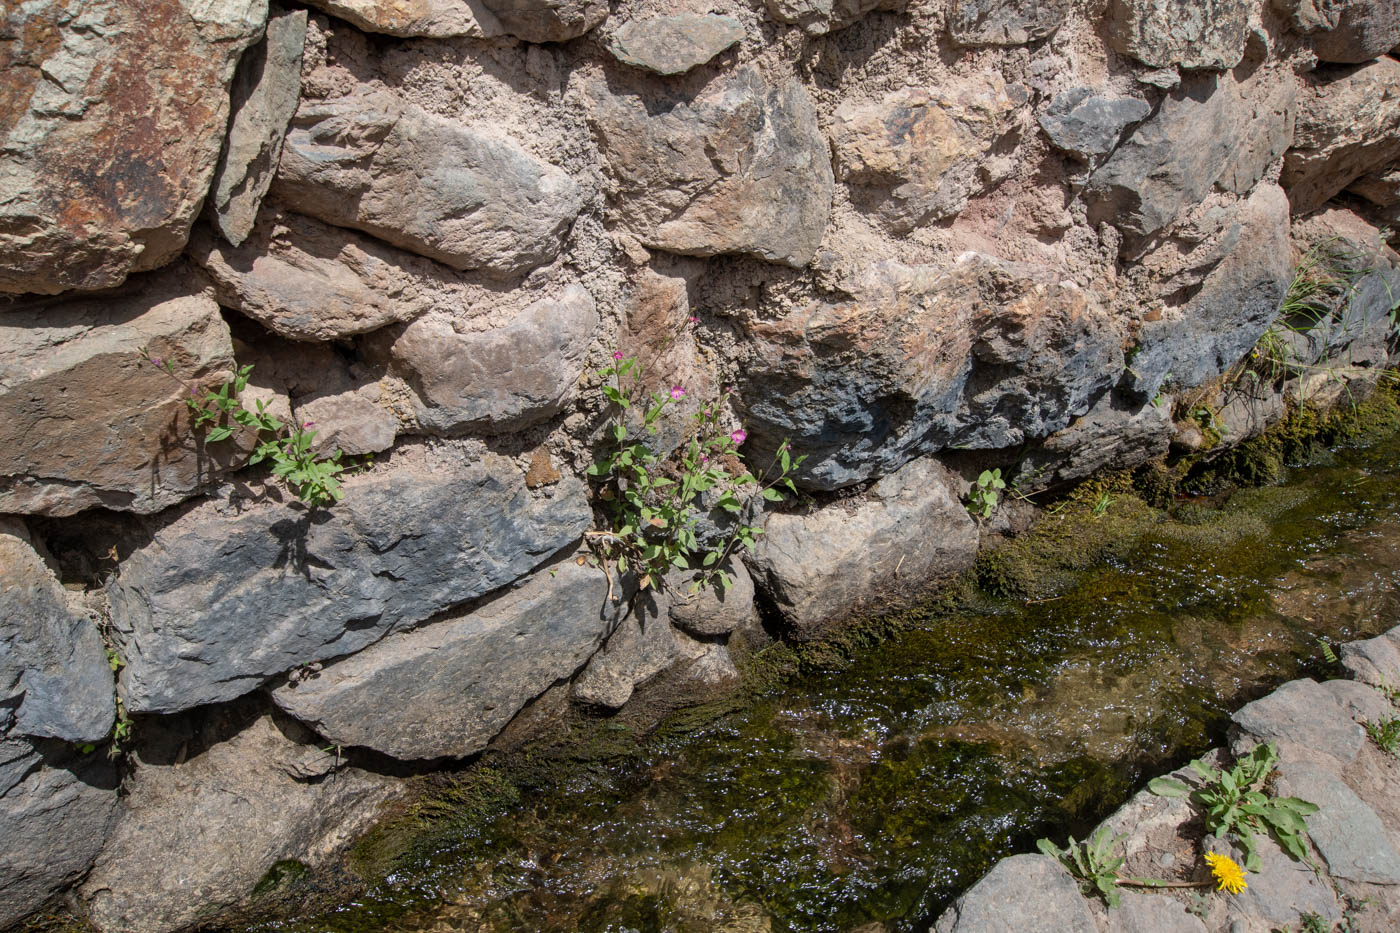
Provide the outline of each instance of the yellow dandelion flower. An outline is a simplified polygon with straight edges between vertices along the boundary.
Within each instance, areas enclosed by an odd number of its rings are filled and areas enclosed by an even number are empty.
[[[1204,857],[1211,870],[1213,877],[1218,883],[1218,890],[1227,891],[1232,894],[1237,894],[1247,887],[1244,870],[1228,856],[1208,852]]]

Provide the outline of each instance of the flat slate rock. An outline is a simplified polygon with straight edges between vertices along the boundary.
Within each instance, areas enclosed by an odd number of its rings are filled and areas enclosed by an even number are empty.
[[[1058,94],[1037,120],[1054,147],[1087,159],[1106,154],[1116,147],[1125,129],[1132,124],[1142,120],[1150,114],[1152,108],[1146,101],[1135,98],[1111,98],[1095,94],[1091,88],[1077,87]]]
[[[1234,722],[1245,732],[1261,740],[1275,743],[1282,748],[1289,745],[1326,755],[1343,764],[1353,761],[1366,740],[1365,732],[1329,692],[1310,679],[1300,679],[1285,684],[1269,695],[1247,705],[1232,716]]]
[[[1400,855],[1378,815],[1333,773],[1311,762],[1284,761],[1279,766],[1278,793],[1287,796],[1295,796],[1318,805],[1319,811],[1307,818],[1309,836],[1324,859],[1330,875],[1351,881],[1384,884],[1400,884]]]
[[[626,22],[619,28],[607,46],[609,52],[621,62],[663,75],[680,74],[709,61],[744,38],[745,30],[739,22],[731,17],[718,15],[680,14]]]
[[[1023,854],[1004,859],[945,911],[934,926],[935,933],[1097,933],[1098,928],[1088,902],[1080,895],[1077,883],[1056,860],[1044,855]]]
[[[1341,646],[1339,654],[1343,667],[1357,680],[1375,686],[1400,686],[1400,645],[1387,634],[1368,639],[1349,643]]]

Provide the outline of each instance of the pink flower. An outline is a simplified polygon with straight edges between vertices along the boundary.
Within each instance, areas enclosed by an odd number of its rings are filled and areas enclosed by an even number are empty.
[[[741,428],[734,431],[730,434],[731,441],[737,446],[742,445],[748,437],[747,432]]]
[[[314,421],[307,421],[302,426],[303,430],[308,429],[314,427],[315,423]]]
[[[159,368],[163,367],[163,362],[161,358],[155,357],[148,357],[148,361]]]
[[[709,459],[708,455],[704,455],[702,454],[699,461],[702,464],[708,463]]]
[[[695,316],[691,316],[688,321],[693,324],[699,324],[699,319]]]
[[[682,386],[676,385],[670,389],[670,398],[673,400],[681,400],[686,394]]]
[[[621,351],[616,351],[612,354],[612,358],[616,361],[620,361],[625,357]]]

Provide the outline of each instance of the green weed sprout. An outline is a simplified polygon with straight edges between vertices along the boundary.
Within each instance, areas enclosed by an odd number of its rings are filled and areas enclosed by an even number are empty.
[[[998,504],[1000,491],[1006,489],[1006,484],[1002,477],[1000,468],[982,471],[970,491],[967,506],[970,513],[985,519],[990,517]]]

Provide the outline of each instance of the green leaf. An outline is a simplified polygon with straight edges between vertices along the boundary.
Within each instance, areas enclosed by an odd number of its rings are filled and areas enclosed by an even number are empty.
[[[232,435],[232,428],[225,426],[219,426],[210,430],[206,436],[206,441],[211,443],[221,441],[226,439]]]
[[[1042,854],[1059,859],[1062,855],[1062,851],[1047,838],[1041,838],[1036,841],[1036,847]]]
[[[1185,783],[1166,777],[1157,777],[1148,782],[1149,791],[1159,796],[1175,798],[1189,795],[1191,790]]]
[[[783,497],[781,493],[771,487],[767,489],[763,490],[763,498],[768,501],[777,502],[783,501]]]

